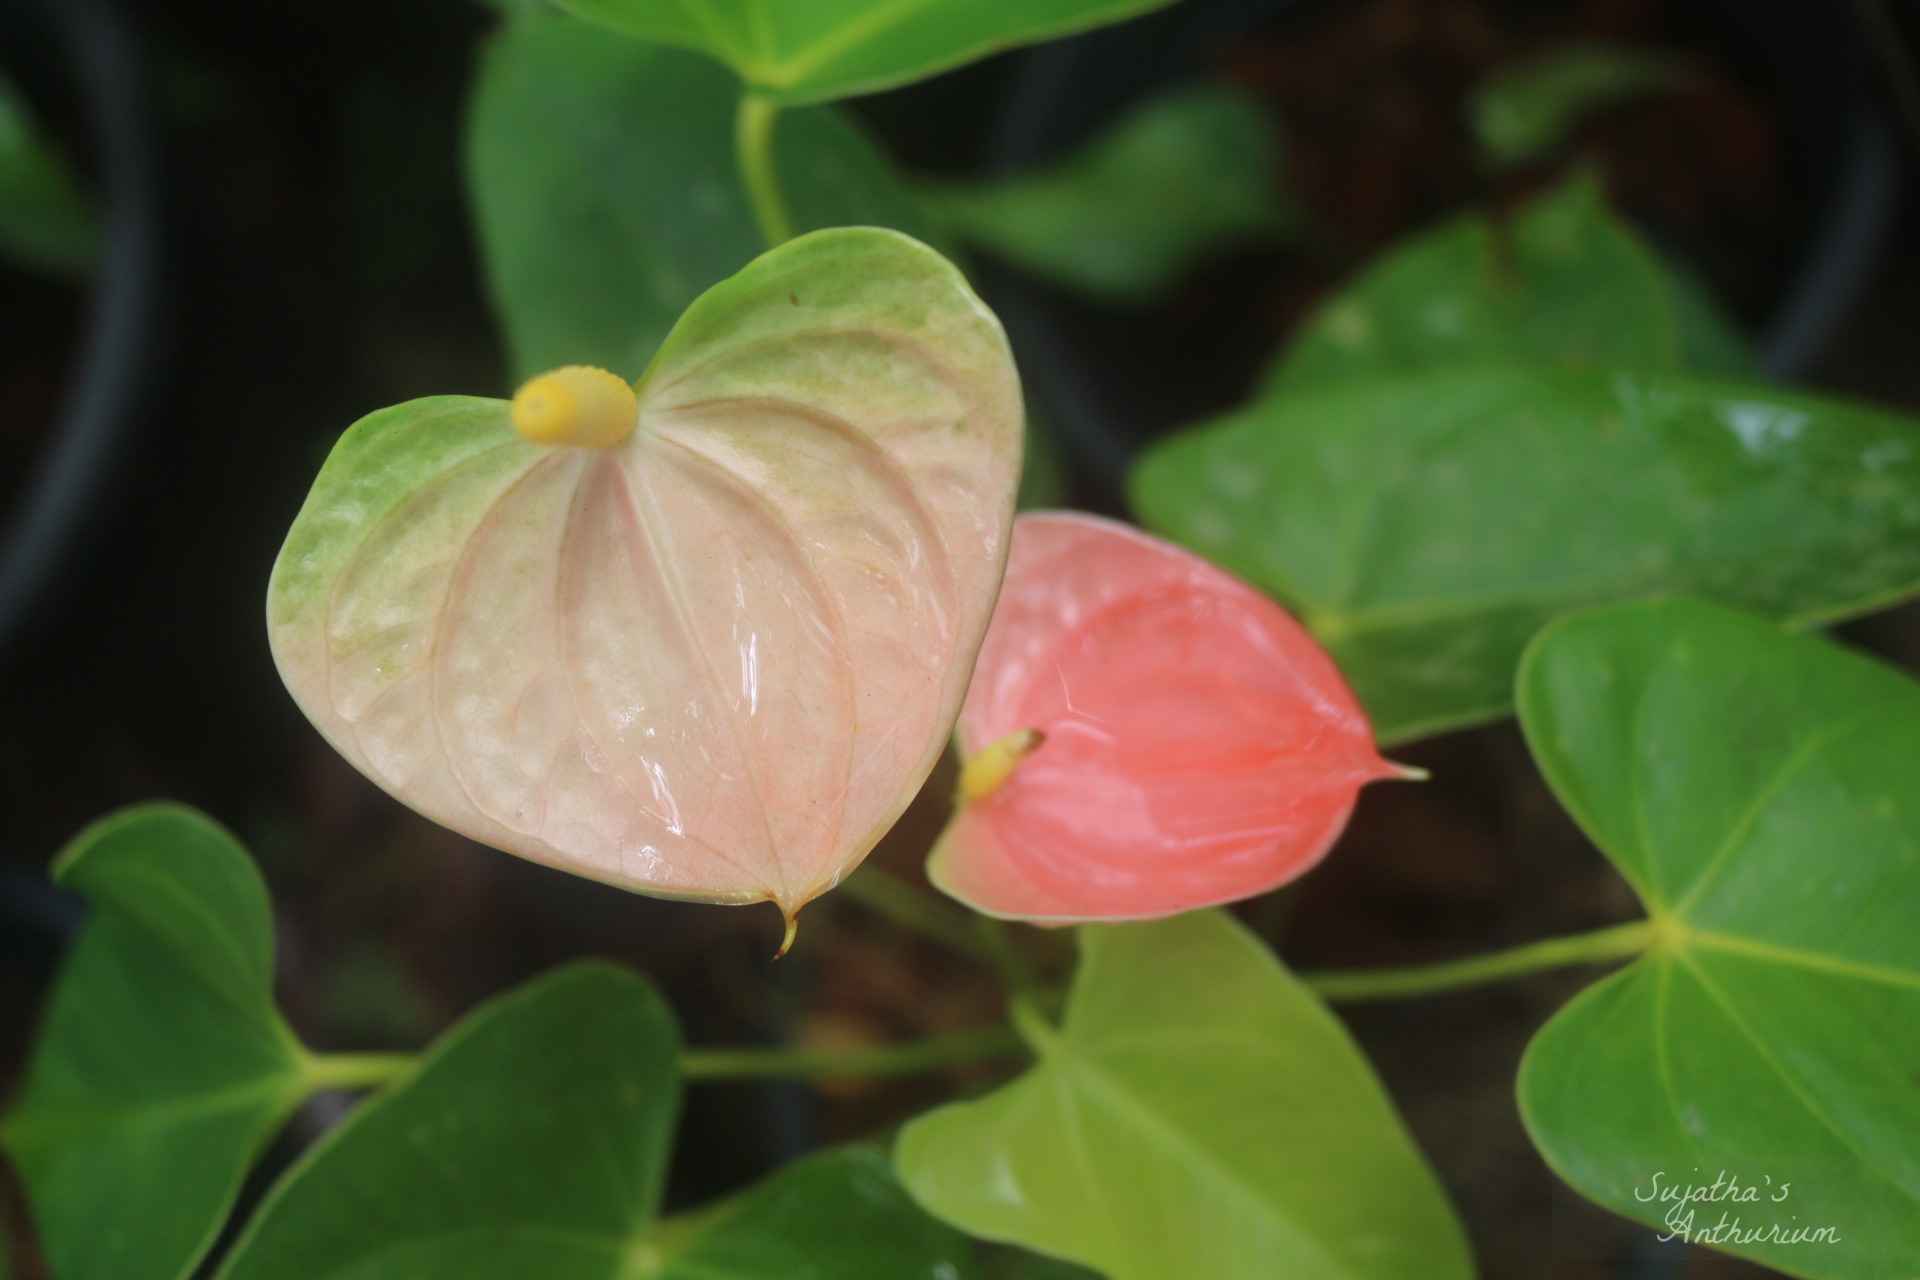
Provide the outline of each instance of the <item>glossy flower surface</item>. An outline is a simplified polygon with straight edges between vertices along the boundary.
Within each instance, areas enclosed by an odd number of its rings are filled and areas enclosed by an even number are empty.
[[[1365,716],[1329,656],[1281,606],[1194,555],[1119,523],[1075,513],[1034,513],[1016,519],[1007,577],[962,712],[957,737],[964,757],[975,758],[1032,730],[1040,739],[989,793],[964,803],[930,859],[929,876],[946,893],[990,915],[1043,922],[1151,918],[1253,896],[1299,877],[1322,858],[1344,828],[1361,785],[1403,772],[1379,757]]]

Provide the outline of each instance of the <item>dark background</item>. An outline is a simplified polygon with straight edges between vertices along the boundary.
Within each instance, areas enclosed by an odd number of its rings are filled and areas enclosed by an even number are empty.
[[[463,93],[492,12],[467,0],[309,4],[173,0],[125,7],[131,69],[112,78],[136,103],[154,213],[148,280],[118,372],[83,368],[80,353],[104,303],[88,287],[0,269],[0,527],[27,502],[82,382],[119,377],[126,405],[73,500],[78,541],[62,546],[0,654],[0,1094],[15,1077],[75,904],[46,889],[41,868],[68,836],[112,806],[162,795],[194,803],[236,829],[262,862],[279,910],[282,999],[302,1036],[320,1049],[414,1047],[486,996],[571,956],[615,955],[655,975],[695,1041],[873,1042],[984,1022],[999,1012],[991,981],[833,898],[815,908],[796,956],[770,967],[774,913],[679,906],[632,897],[481,849],[412,816],[332,755],[283,693],[264,644],[263,587],[282,535],[333,438],[364,412],[424,393],[509,391],[479,272],[460,170]],[[1057,155],[1152,87],[1199,74],[1231,78],[1271,100],[1288,143],[1288,183],[1325,232],[1313,249],[1261,250],[1212,261],[1146,313],[1108,313],[984,262],[976,273],[1009,324],[1028,384],[1068,445],[1075,501],[1114,511],[1118,470],[1136,442],[1234,404],[1305,307],[1394,236],[1477,200],[1508,204],[1559,172],[1552,164],[1493,181],[1476,169],[1459,102],[1488,69],[1572,38],[1606,38],[1686,53],[1711,74],[1693,89],[1607,110],[1581,129],[1573,154],[1599,163],[1619,204],[1717,289],[1779,366],[1807,385],[1920,409],[1914,350],[1920,281],[1909,187],[1917,128],[1913,14],[1899,4],[1757,5],[1611,0],[1546,5],[1466,0],[1187,4],[1163,16],[854,104],[895,155],[924,172],[979,173]],[[1398,754],[1435,772],[1432,786],[1370,789],[1340,852],[1296,890],[1245,909],[1301,968],[1438,959],[1631,917],[1631,897],[1544,791],[1511,725],[1443,737]],[[1464,1213],[1488,1278],[1766,1275],[1706,1251],[1663,1247],[1560,1187],[1525,1142],[1511,1100],[1512,1075],[1526,1037],[1590,975],[1569,973],[1427,1001],[1344,1011]],[[682,1203],[728,1188],[808,1145],[877,1130],[951,1090],[953,1078],[832,1089],[703,1085],[692,1092],[674,1191]],[[26,20],[27,0],[0,0],[0,59],[85,171],[106,186],[115,155],[90,122],[67,44]],[[950,784],[944,772],[875,857],[913,876]],[[1849,639],[1920,669],[1920,611],[1911,606],[1846,628]],[[0,1170],[0,1201],[24,1275],[36,1275],[18,1191]],[[322,1099],[274,1152],[279,1162],[328,1118]]]

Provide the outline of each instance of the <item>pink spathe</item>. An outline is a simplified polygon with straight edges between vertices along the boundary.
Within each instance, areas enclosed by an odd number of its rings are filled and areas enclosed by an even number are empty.
[[[966,805],[934,853],[929,872],[942,889],[986,913],[1012,918],[1059,921],[1156,917],[1253,896],[1295,879],[1317,863],[1344,829],[1361,785],[1400,772],[1378,756],[1367,719],[1328,655],[1288,613],[1250,587],[1184,550],[1112,521],[1075,513],[1034,513],[1016,520],[1007,576],[964,706],[958,736],[967,756],[1021,729],[1038,729],[1045,739],[991,795]]]

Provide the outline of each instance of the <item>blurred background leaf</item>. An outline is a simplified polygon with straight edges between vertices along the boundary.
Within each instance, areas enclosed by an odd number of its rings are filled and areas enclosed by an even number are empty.
[[[913,0],[810,0],[803,4],[756,0],[560,0],[578,15],[639,39],[698,50],[730,66],[753,88],[786,105],[823,102],[905,84],[1014,46],[1052,39],[1129,18],[1166,5],[1172,0]]]
[[[1202,86],[1163,96],[1135,109],[1079,152],[1049,170],[970,182],[927,182],[919,189],[930,212],[957,237],[1033,273],[1117,303],[1147,301],[1199,259],[1240,243],[1287,239],[1298,229],[1301,215],[1285,196],[1280,137],[1263,107],[1250,97],[1227,86]]]
[[[1368,265],[1314,312],[1288,342],[1262,382],[1263,396],[1308,384],[1494,360],[1550,363],[1574,367],[1679,368],[1684,363],[1676,283],[1651,251],[1608,209],[1598,177],[1579,172],[1500,223],[1481,213],[1466,214],[1402,240]],[[1711,312],[1710,304],[1694,298],[1694,325]]]
[[[100,251],[100,225],[92,204],[51,141],[42,132],[25,99],[12,81],[0,72],[0,253],[20,267],[61,275],[80,275],[92,270]]]
[[[486,47],[471,107],[467,143],[470,196],[495,309],[506,333],[516,380],[564,363],[595,363],[631,379],[639,375],[672,324],[695,297],[766,249],[734,167],[733,136],[738,87],[724,70],[694,54],[631,41],[561,15],[529,13],[512,16]],[[847,117],[830,107],[783,115],[774,146],[798,231],[841,225],[879,225],[928,239],[924,218],[886,160]]]
[[[1671,55],[1596,43],[1557,50],[1528,61],[1507,66],[1472,92],[1467,104],[1468,118],[1485,161],[1496,168],[1515,167],[1546,158],[1561,146],[1585,117],[1620,102],[1685,85],[1694,74],[1685,62]]]
[[[1066,464],[1052,428],[1038,415],[1029,399],[1026,412],[1026,429],[1023,468],[1016,500],[1017,511],[1055,508],[1065,504],[1069,494]]]
[[[1680,367],[1707,374],[1747,378],[1761,378],[1765,372],[1749,338],[1697,274],[1676,259],[1664,258],[1666,283],[1678,335]]]

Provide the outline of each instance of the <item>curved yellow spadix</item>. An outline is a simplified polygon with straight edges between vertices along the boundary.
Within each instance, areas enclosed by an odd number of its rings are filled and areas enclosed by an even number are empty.
[[[536,444],[604,448],[622,443],[637,425],[638,403],[633,387],[616,375],[598,367],[578,365],[562,367],[532,378],[521,387],[511,403],[511,421],[519,435]]]
[[[959,783],[960,798],[968,802],[984,799],[1005,783],[1021,760],[1044,743],[1044,734],[1037,730],[1029,728],[1016,731],[990,744],[963,763]]]

